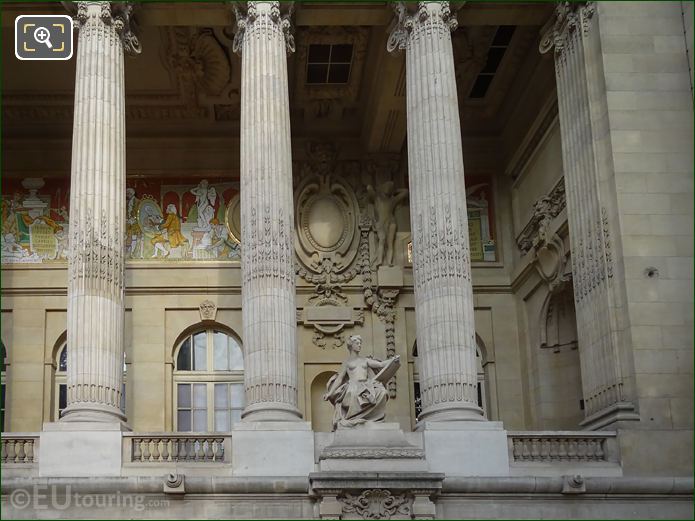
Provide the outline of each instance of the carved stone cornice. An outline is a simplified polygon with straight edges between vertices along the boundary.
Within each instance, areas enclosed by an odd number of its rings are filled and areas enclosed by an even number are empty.
[[[282,31],[288,55],[295,51],[295,43],[292,29],[291,18],[294,11],[294,2],[264,1],[233,2],[231,3],[236,22],[234,31],[233,52],[241,54],[244,40],[249,34],[253,26],[257,24]]]
[[[137,29],[137,25],[133,15],[135,8],[135,4],[128,2],[80,1],[82,2],[63,2],[64,7],[74,16],[74,24],[81,31],[87,26],[90,18],[96,18],[95,14],[89,15],[88,5],[96,5],[100,6],[100,12],[98,16],[105,25],[113,27],[123,45],[124,51],[130,54],[141,54],[141,43],[136,35]]]
[[[405,50],[412,34],[425,25],[439,25],[452,31],[456,30],[458,23],[456,17],[451,11],[450,2],[446,1],[419,1],[414,11],[404,2],[397,2],[393,4],[395,16],[387,43],[387,51]]]
[[[590,21],[594,14],[595,10],[595,4],[593,1],[583,2],[576,2],[564,1],[558,3],[553,16],[544,27],[541,31],[541,39],[539,45],[539,52],[543,54],[547,53],[551,48],[555,48],[555,53],[558,58],[569,46],[570,38],[575,31],[579,26],[585,32],[589,30],[590,26]]]

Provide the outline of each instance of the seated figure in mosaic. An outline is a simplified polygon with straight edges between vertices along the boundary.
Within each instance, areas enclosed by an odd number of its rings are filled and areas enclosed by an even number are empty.
[[[400,365],[400,357],[396,356],[383,361],[367,357],[360,356],[362,341],[361,336],[354,335],[349,337],[347,344],[349,355],[347,360],[343,362],[340,371],[330,378],[327,384],[327,392],[322,398],[334,405],[333,430],[344,428],[350,428],[375,422],[383,422],[385,415],[385,407],[388,400],[388,393],[385,387],[386,382],[395,374]]]

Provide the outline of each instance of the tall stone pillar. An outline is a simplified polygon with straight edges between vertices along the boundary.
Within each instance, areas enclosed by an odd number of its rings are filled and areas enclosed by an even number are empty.
[[[242,308],[245,366],[246,407],[242,415],[244,421],[279,421],[298,420],[302,417],[297,408],[297,369],[292,172],[287,63],[287,53],[294,51],[294,41],[290,29],[289,13],[281,14],[279,1],[248,1],[244,13],[234,4],[237,21],[234,49],[242,55],[240,156],[242,245]]]
[[[132,6],[124,3],[96,2],[77,2],[76,22],[79,30],[77,53],[70,201],[70,225],[68,273],[68,392],[63,421],[126,422],[120,409],[124,348],[124,234],[125,212],[125,130],[124,51],[139,52],[139,42],[131,32],[130,21]]]
[[[632,364],[625,298],[626,293],[625,280],[619,275],[614,277],[620,262],[621,242],[618,212],[600,37],[595,23],[597,19],[594,2],[562,2],[557,5],[555,16],[539,44],[542,54],[554,48],[558,103],[572,259],[572,269],[584,405],[586,418],[582,425],[590,429],[598,429],[616,422],[639,419],[634,403],[634,382],[630,377]]]
[[[420,383],[422,406],[420,421],[483,420],[483,413],[477,402],[476,347],[463,158],[451,34],[457,23],[449,8],[449,2],[418,2],[416,10],[411,13],[403,2],[396,5],[397,20],[388,42],[388,50],[406,49],[407,126],[411,224],[413,236],[413,263],[415,286],[417,338],[420,367]]]

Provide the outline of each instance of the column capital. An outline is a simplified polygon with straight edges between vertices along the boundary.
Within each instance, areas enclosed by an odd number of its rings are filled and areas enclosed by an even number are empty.
[[[81,30],[90,18],[99,18],[106,25],[113,27],[121,42],[126,53],[133,54],[141,54],[141,43],[136,35],[137,25],[134,16],[135,5],[130,2],[81,1],[67,1],[62,4],[73,17],[75,27]]]
[[[539,45],[539,51],[542,55],[546,53],[554,47],[556,55],[561,55],[567,46],[570,35],[580,26],[585,33],[590,29],[590,21],[594,14],[595,10],[595,2],[591,1],[585,2],[575,2],[565,1],[557,4],[554,13],[541,30],[541,39]]]
[[[255,23],[262,21],[269,23],[282,31],[288,55],[296,51],[291,19],[294,11],[294,2],[280,2],[276,0],[259,0],[257,1],[240,1],[231,3],[236,22],[234,31],[233,52],[241,55],[244,39],[247,33]]]
[[[420,1],[416,3],[400,1],[392,4],[395,14],[387,44],[387,51],[391,52],[405,49],[410,35],[417,26],[429,22],[440,22],[451,31],[457,30],[458,23],[455,15],[452,11],[449,1]],[[461,8],[463,4],[459,4],[453,10]]]

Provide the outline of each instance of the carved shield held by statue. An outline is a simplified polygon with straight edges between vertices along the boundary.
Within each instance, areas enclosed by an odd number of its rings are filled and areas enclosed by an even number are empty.
[[[400,358],[401,357],[397,356],[386,360],[387,365],[380,370],[375,376],[375,379],[385,385],[396,373],[400,366]]]

